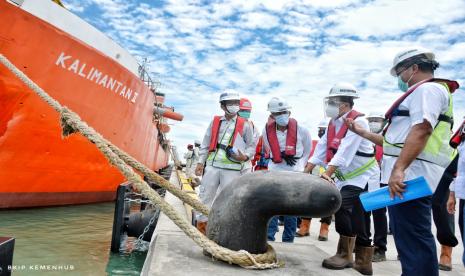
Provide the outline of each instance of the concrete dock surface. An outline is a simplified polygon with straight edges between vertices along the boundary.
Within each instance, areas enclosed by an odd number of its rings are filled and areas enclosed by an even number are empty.
[[[353,269],[335,270],[329,270],[322,267],[321,263],[324,258],[334,255],[337,247],[338,235],[334,228],[334,222],[330,227],[329,240],[324,242],[317,240],[320,224],[319,219],[312,219],[310,236],[301,238],[295,238],[294,243],[269,242],[275,249],[280,260],[284,261],[285,265],[283,268],[267,270],[250,270],[211,259],[203,255],[202,249],[189,238],[168,218],[163,213],[158,221],[141,275],[170,275],[174,276],[189,275],[195,276],[208,275],[214,276],[265,275],[269,276],[278,275],[362,275]],[[401,264],[397,259],[397,254],[392,235],[388,235],[388,242],[387,261],[373,264],[374,275],[401,275]],[[461,242],[453,251],[453,270],[449,272],[440,271],[440,276],[454,276],[465,275],[465,269],[461,261],[463,246]],[[167,193],[165,199],[175,207],[177,211],[189,218],[185,207],[182,202],[171,194]],[[283,228],[281,225],[275,241],[280,241]],[[461,238],[457,225],[456,230],[457,237]],[[433,224],[433,234],[437,233]],[[437,243],[439,257],[440,247]]]

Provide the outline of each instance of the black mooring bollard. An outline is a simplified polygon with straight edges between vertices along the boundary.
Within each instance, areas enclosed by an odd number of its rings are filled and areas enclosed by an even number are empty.
[[[11,275],[13,264],[12,266],[14,247],[15,239],[11,237],[0,237],[0,276],[9,276]]]
[[[267,248],[267,228],[270,218],[277,215],[286,215],[321,218],[329,216],[337,211],[341,203],[340,193],[336,187],[328,182],[316,176],[302,173],[275,171],[259,171],[252,173],[246,174],[236,179],[220,192],[215,200],[211,209],[207,229],[207,236],[220,245],[233,250],[239,250],[243,249],[254,254],[266,253]]]

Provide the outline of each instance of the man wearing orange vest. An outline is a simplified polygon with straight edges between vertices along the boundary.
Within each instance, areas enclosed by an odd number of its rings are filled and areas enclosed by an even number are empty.
[[[286,171],[303,172],[311,151],[311,138],[308,130],[298,125],[296,120],[290,117],[290,107],[287,102],[280,98],[274,97],[268,102],[268,110],[271,114],[262,134],[264,146],[269,149],[271,159],[268,165],[268,170],[273,171]],[[284,216],[284,231],[282,237],[282,242],[293,242],[295,233],[297,226],[297,217],[293,216]],[[276,216],[270,220],[268,230],[268,240],[274,241],[276,232],[278,231],[278,217]]]
[[[252,161],[253,171],[263,170],[267,170],[268,169],[269,157],[269,150],[265,147],[263,145],[263,138],[260,134],[259,139],[256,148],[256,150],[254,158]]]
[[[220,95],[220,104],[221,108],[224,112],[224,116],[215,116],[213,120],[210,124],[205,134],[199,153],[199,160],[195,172],[197,176],[203,175],[199,191],[200,200],[209,207],[211,207],[215,198],[231,181],[240,176],[246,162],[253,158],[255,151],[255,142],[252,128],[248,121],[238,115],[240,98],[238,93],[232,90],[228,90]],[[207,217],[203,215],[197,215],[197,227],[202,233],[206,234]]]
[[[391,198],[397,197],[402,198],[406,187],[405,181],[411,180],[423,176],[434,193],[446,169],[454,158],[454,150],[449,144],[453,119],[453,99],[452,94],[458,89],[459,85],[456,81],[434,78],[434,72],[439,65],[433,52],[417,47],[400,52],[395,57],[390,72],[392,76],[397,77],[398,88],[404,92],[385,114],[388,124],[382,135],[368,132],[349,120],[346,122],[354,132],[378,145],[383,145],[383,155],[381,183],[388,183]],[[402,275],[439,275],[438,261],[435,241],[431,231],[432,196],[425,196],[405,203],[388,206],[390,223],[402,268]]]
[[[340,236],[336,255],[326,259],[322,263],[323,267],[330,269],[341,269],[352,267],[361,273],[367,275],[372,275],[372,261],[373,249],[370,238],[366,233],[365,224],[365,212],[360,202],[359,195],[366,190],[368,180],[375,174],[379,174],[379,168],[374,156],[373,144],[369,141],[348,130],[343,121],[346,118],[352,118],[366,129],[369,129],[368,123],[362,114],[352,109],[354,104],[353,99],[358,98],[358,93],[354,86],[348,83],[339,83],[332,87],[326,99],[325,111],[327,116],[331,118],[328,128],[325,134],[319,141],[314,153],[306,167],[305,172],[310,173],[316,165],[327,165],[327,170],[320,176],[337,186],[340,191],[342,199],[341,207],[335,214],[335,228]],[[355,246],[355,264],[353,260],[353,252]],[[332,179],[334,173],[336,181]]]
[[[259,133],[258,128],[256,128],[250,118],[252,110],[252,105],[250,101],[246,98],[241,98],[240,100],[238,116],[239,116],[246,119],[250,124],[253,130],[254,138],[254,143],[257,144],[259,139],[260,134]],[[252,170],[253,164],[252,165],[253,159],[252,157],[252,160],[250,160],[244,163],[244,168],[243,166],[242,174],[253,171]]]

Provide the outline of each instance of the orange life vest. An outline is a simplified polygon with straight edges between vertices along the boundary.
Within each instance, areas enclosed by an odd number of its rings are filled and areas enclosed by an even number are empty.
[[[282,162],[280,146],[277,138],[276,129],[276,122],[270,118],[266,126],[266,130],[268,142],[270,146],[270,150],[272,154],[272,159],[274,163],[280,163]],[[297,136],[297,132],[298,128],[296,119],[290,118],[287,127],[286,144],[284,153],[289,156],[295,156],[296,152]]]
[[[329,163],[336,153],[339,147],[342,140],[347,134],[348,128],[346,124],[342,124],[338,132],[336,134],[336,128],[334,124],[334,119],[332,119],[329,124],[327,130],[327,135],[326,158],[326,162]],[[351,119],[355,119],[361,116],[365,115],[355,110],[351,110],[347,115],[346,118]]]
[[[459,88],[459,84],[455,81],[444,79],[437,78],[433,78],[422,81],[418,83],[413,86],[393,103],[393,104],[388,110],[385,115],[385,117],[388,121],[388,126],[384,128],[383,134],[385,134],[391,122],[392,117],[397,116],[409,116],[409,110],[399,110],[400,104],[423,83],[430,82],[445,83],[448,87],[451,94],[455,92]],[[451,126],[453,123],[452,118],[448,117],[441,113],[438,120],[451,122]]]
[[[211,129],[211,136],[209,148],[209,152],[215,152],[218,146],[218,138],[221,121],[222,116],[215,116],[213,120],[213,123]],[[246,119],[239,116],[237,116],[236,119],[236,123],[234,131],[233,136],[229,144],[232,147],[238,134],[243,135],[243,131],[245,122],[247,121]]]
[[[313,156],[315,150],[318,143],[318,140],[312,140],[311,143],[312,148],[310,154],[309,158]]]

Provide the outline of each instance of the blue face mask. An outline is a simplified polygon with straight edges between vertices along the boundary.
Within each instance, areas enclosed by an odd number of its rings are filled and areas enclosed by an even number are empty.
[[[276,123],[281,126],[287,126],[289,121],[289,114],[282,114],[275,117],[275,119]]]
[[[239,111],[238,114],[239,116],[244,118],[249,119],[251,115],[251,112],[247,111]]]
[[[398,78],[398,87],[401,91],[405,92],[408,91],[409,86],[408,84],[412,78],[415,73],[412,73],[412,74],[407,81],[408,82],[404,82],[401,77],[401,75],[400,75],[396,78]]]
[[[401,76],[399,76],[397,77],[398,81],[398,87],[401,91],[405,92],[407,91],[409,86],[408,85],[408,84],[401,79]]]

